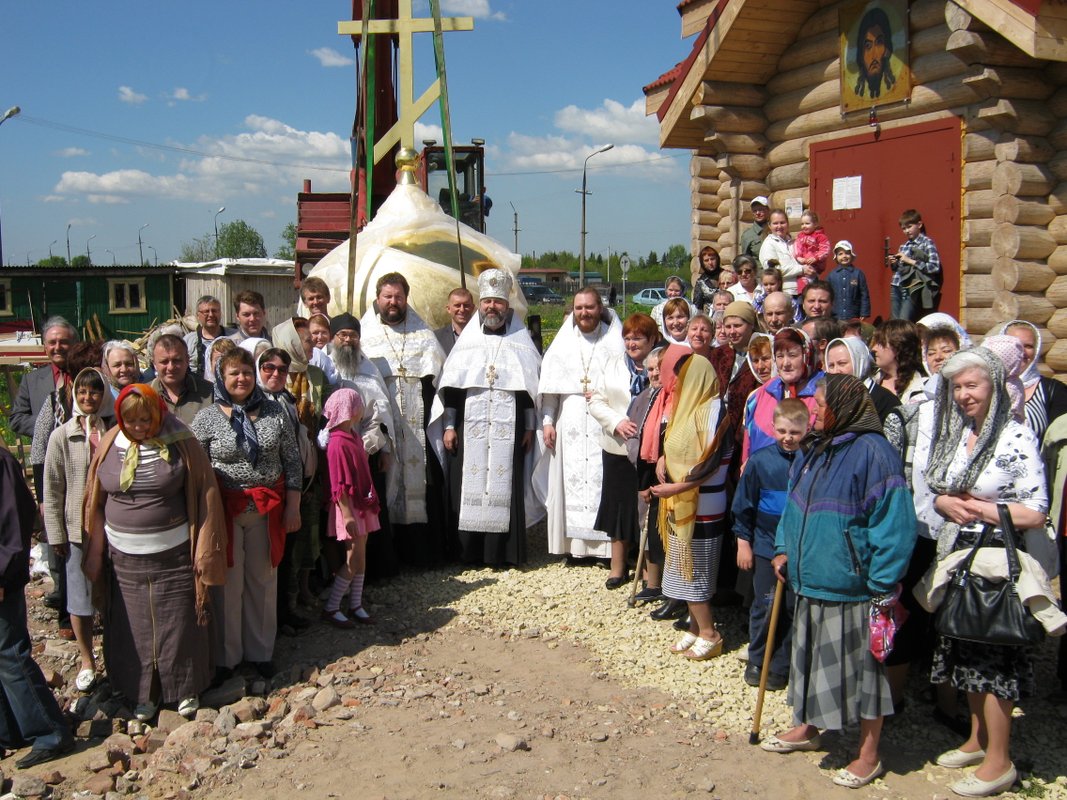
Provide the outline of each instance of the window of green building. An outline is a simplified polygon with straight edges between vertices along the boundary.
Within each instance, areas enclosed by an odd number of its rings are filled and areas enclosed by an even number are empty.
[[[0,316],[13,316],[11,287],[11,283],[10,279],[0,279]]]
[[[119,314],[126,313],[146,313],[144,278],[139,279],[108,279],[110,304],[110,312]]]

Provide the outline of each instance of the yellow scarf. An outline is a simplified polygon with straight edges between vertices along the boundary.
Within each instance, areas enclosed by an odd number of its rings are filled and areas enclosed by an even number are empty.
[[[708,444],[709,433],[714,422],[710,420],[711,404],[718,395],[718,382],[714,368],[704,356],[694,355],[683,365],[675,391],[673,406],[665,433],[663,451],[668,482],[685,482],[692,469],[712,455],[719,445],[718,437]],[[673,534],[679,548],[679,561],[682,574],[686,580],[693,580],[692,540],[699,499],[699,484],[671,497],[661,498],[659,508],[659,528],[665,551],[670,551],[670,534]]]

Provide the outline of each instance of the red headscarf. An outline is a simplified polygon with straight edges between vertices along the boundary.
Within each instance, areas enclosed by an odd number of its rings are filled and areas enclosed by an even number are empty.
[[[679,345],[669,345],[660,357],[660,381],[661,387],[647,415],[646,422],[642,435],[640,453],[641,458],[650,463],[657,462],[661,453],[660,423],[669,413],[673,404],[674,391],[678,380],[676,370],[678,362],[684,357],[692,354],[692,349]]]
[[[125,492],[132,484],[139,461],[139,445],[143,444],[157,447],[161,458],[169,463],[171,456],[169,444],[193,436],[190,430],[170,413],[163,399],[156,391],[146,384],[135,383],[129,385],[121,390],[115,402],[115,416],[118,427],[130,442],[126,452],[120,474],[120,489]],[[143,440],[135,440],[127,431],[122,411],[122,403],[129,395],[137,395],[146,399],[150,418],[149,428]]]
[[[799,328],[787,327],[779,331],[774,336],[772,346],[772,352],[777,353],[779,349],[791,346],[799,346],[802,351],[804,372],[794,384],[786,384],[779,373],[778,379],[782,382],[783,392],[783,398],[787,397],[796,398],[802,383],[815,373],[815,351],[807,334]]]

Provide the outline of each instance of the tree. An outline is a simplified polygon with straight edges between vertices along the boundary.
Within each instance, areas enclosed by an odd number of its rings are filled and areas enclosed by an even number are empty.
[[[659,262],[657,253],[654,250],[650,252],[646,262],[649,267],[653,267],[657,266]]]
[[[91,266],[90,258],[85,255],[77,255],[72,258],[70,266],[74,268],[86,268]]]
[[[663,254],[662,261],[664,267],[673,274],[683,275],[689,275],[690,256],[687,248],[680,244],[670,245],[667,251]]]
[[[210,261],[215,258],[215,246],[213,234],[208,234],[203,237],[195,239],[191,242],[186,242],[181,245],[179,260],[183,262],[192,263],[198,263]]]
[[[58,255],[54,255],[50,257],[42,259],[38,262],[37,266],[44,267],[61,268],[67,266],[67,261],[65,257]]]
[[[275,252],[275,257],[279,259],[290,260],[295,260],[296,239],[297,235],[295,223],[291,222],[286,225],[281,234],[284,244]]]
[[[253,228],[242,220],[237,220],[222,225],[219,230],[218,252],[220,258],[267,258],[267,253],[262,236]]]

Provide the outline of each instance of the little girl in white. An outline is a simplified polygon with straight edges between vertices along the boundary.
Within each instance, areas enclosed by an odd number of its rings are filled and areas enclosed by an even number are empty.
[[[346,387],[334,392],[326,402],[324,410],[328,438],[326,449],[329,475],[331,508],[328,515],[328,534],[348,549],[345,562],[335,575],[329,599],[322,614],[323,620],[339,628],[353,628],[356,621],[369,624],[372,618],[362,606],[362,596],[365,573],[366,538],[371,532],[379,530],[379,501],[374,488],[367,455],[358,428],[365,408],[358,391]],[[339,608],[346,591],[350,592],[348,616]]]

